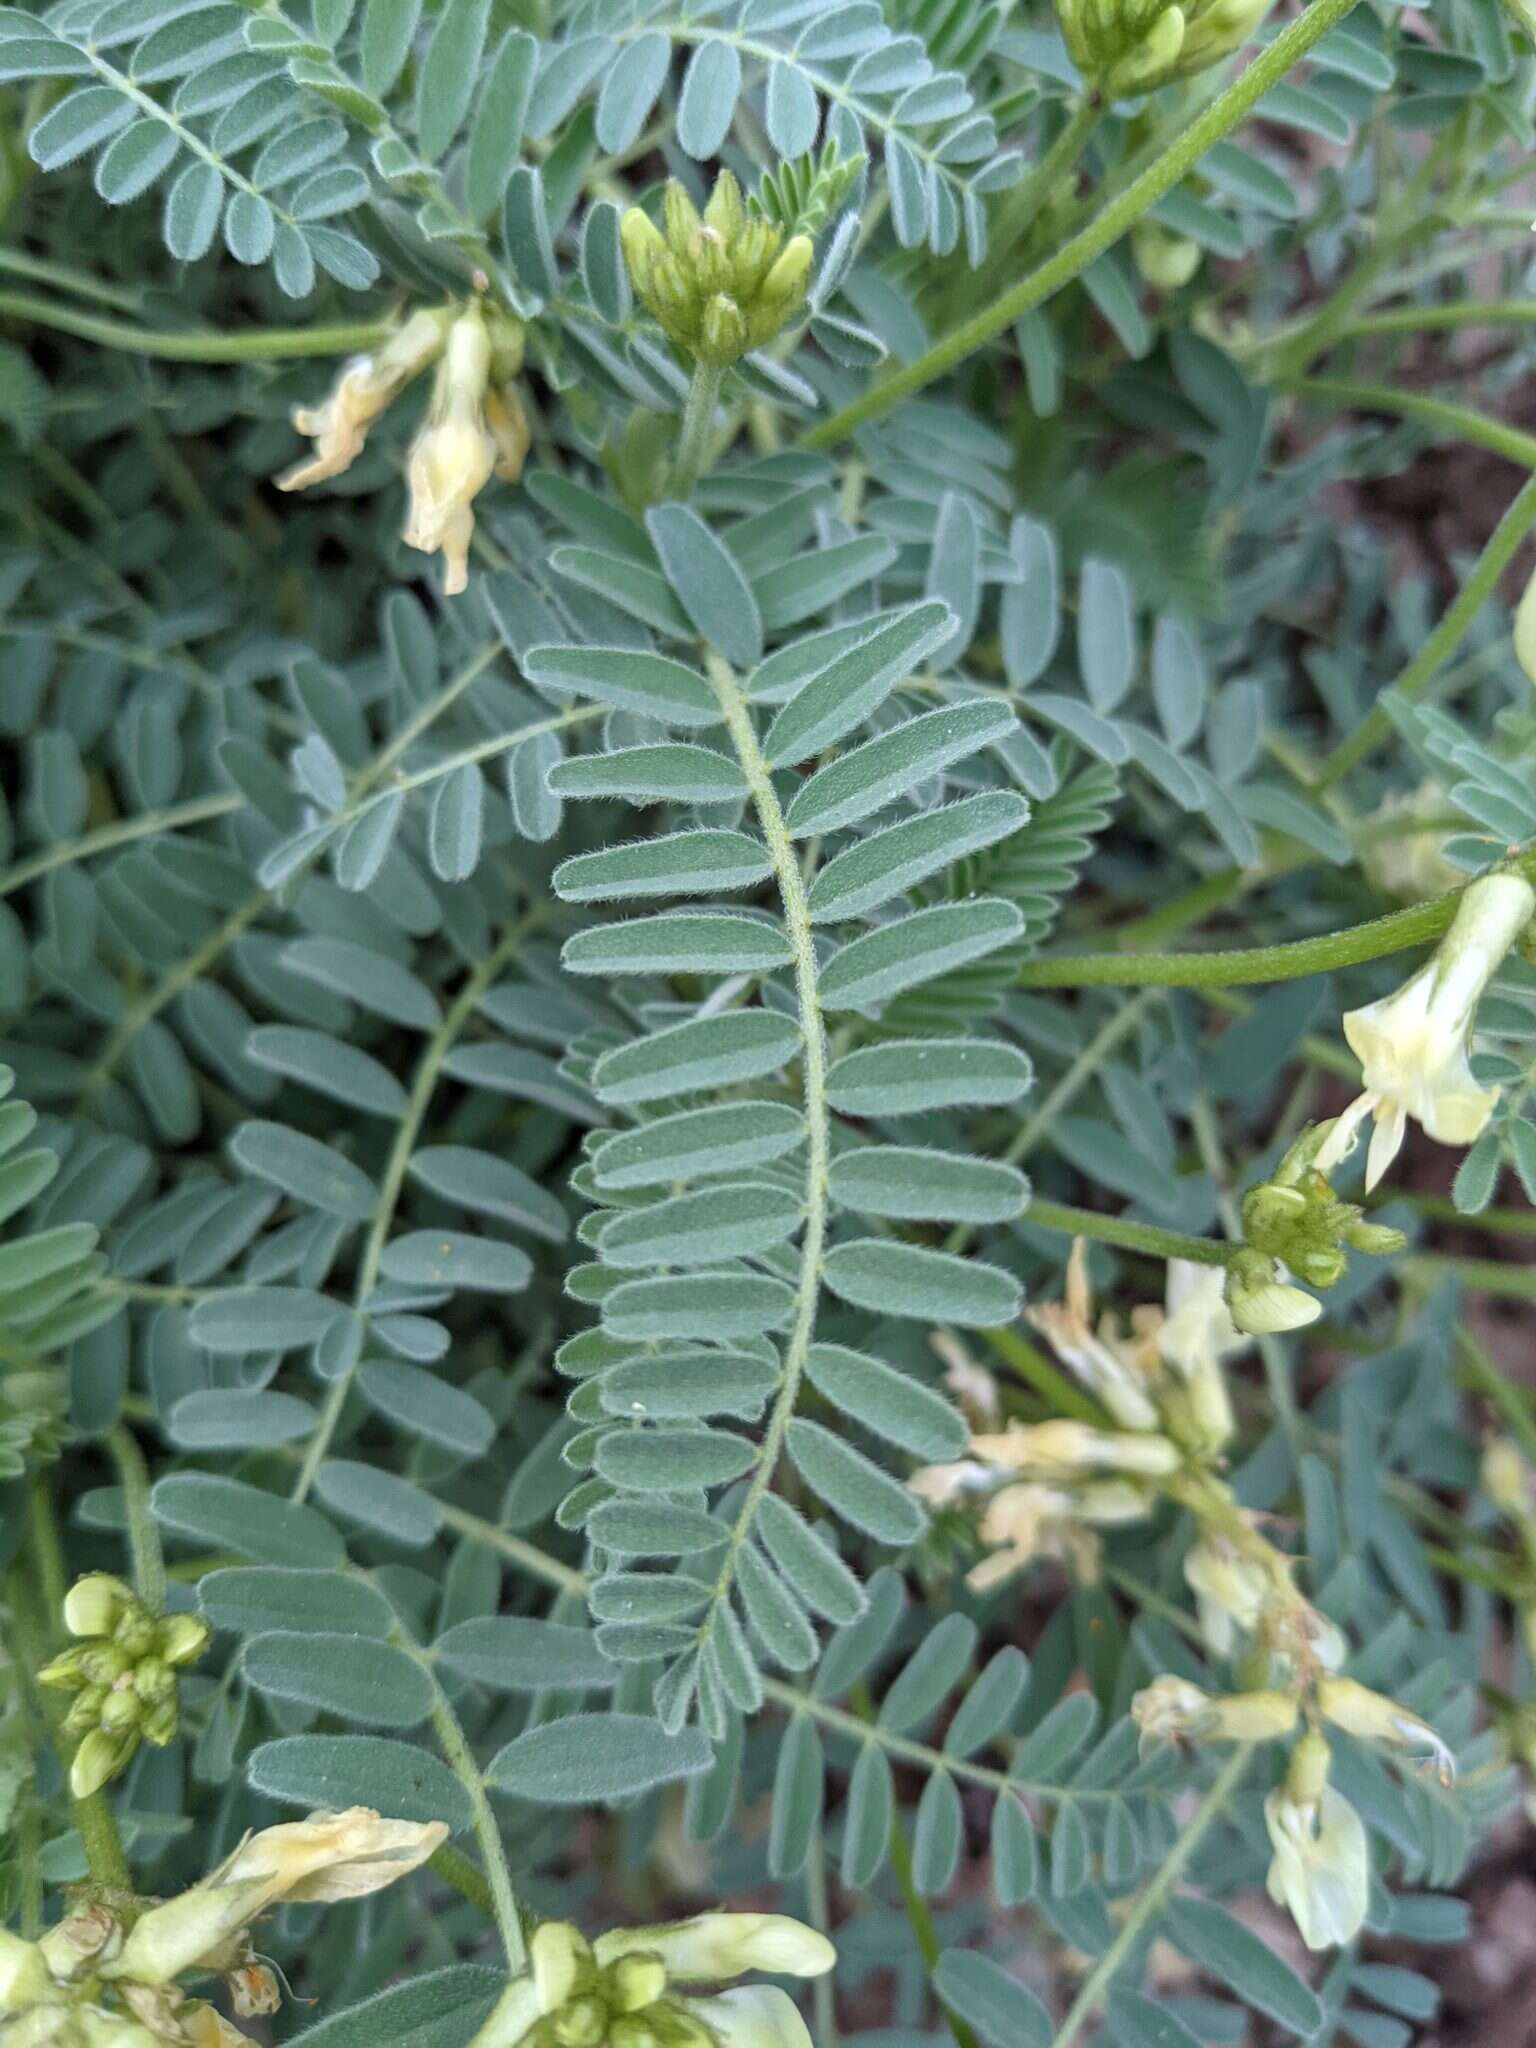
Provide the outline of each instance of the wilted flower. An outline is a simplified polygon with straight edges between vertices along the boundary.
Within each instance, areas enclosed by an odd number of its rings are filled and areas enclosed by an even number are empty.
[[[1100,1470],[1166,1477],[1182,1463],[1180,1451],[1168,1439],[1154,1434],[1107,1430],[1071,1420],[1056,1419],[1028,1426],[1014,1421],[1004,1432],[974,1435],[971,1447],[976,1454],[992,1463],[1049,1477]]]
[[[1309,1950],[1320,1950],[1350,1941],[1364,1922],[1369,1892],[1369,1851],[1364,1825],[1350,1803],[1327,1783],[1329,1755],[1325,1739],[1311,1732],[1295,1746],[1285,1784],[1270,1794],[1265,1803],[1265,1823],[1275,1852],[1266,1878],[1269,1896],[1288,1910]]]
[[[409,513],[403,536],[406,544],[428,553],[441,551],[445,559],[444,590],[452,596],[467,588],[469,547],[474,527],[472,502],[494,472],[500,451],[485,414],[492,360],[492,343],[479,307],[470,307],[453,322],[438,370],[427,417],[411,446],[407,462]]]
[[[1085,1240],[1075,1239],[1067,1264],[1064,1300],[1030,1307],[1025,1311],[1027,1320],[1048,1339],[1055,1351],[1123,1428],[1139,1431],[1156,1431],[1160,1420],[1144,1376],[1111,1323],[1096,1331],[1092,1322],[1092,1306]]]
[[[1519,874],[1497,872],[1474,881],[1464,891],[1451,924],[1432,959],[1394,994],[1343,1016],[1344,1034],[1361,1063],[1365,1089],[1336,1121],[1318,1155],[1317,1166],[1324,1173],[1350,1154],[1364,1118],[1374,1119],[1366,1175],[1367,1189],[1375,1187],[1397,1154],[1411,1115],[1433,1139],[1449,1144],[1470,1145],[1484,1129],[1498,1100],[1498,1090],[1478,1086],[1468,1066],[1468,1044],[1477,1002],[1536,908],[1536,890]]]
[[[1203,1538],[1192,1545],[1184,1559],[1184,1576],[1196,1598],[1198,1616],[1204,1641],[1215,1656],[1231,1656],[1240,1637],[1256,1634],[1265,1605],[1275,1590],[1274,1578],[1257,1562],[1241,1555],[1223,1538]]]
[[[534,1931],[527,1974],[513,1981],[469,2048],[516,2048],[522,2043],[578,2048],[646,2048],[663,2043],[689,2048],[813,2048],[794,2002],[773,1986],[745,1986],[704,1998],[683,1994],[676,1987],[723,1984],[754,1970],[805,1977],[822,1975],[835,1964],[836,1952],[826,1937],[794,1920],[776,1914],[712,1912],[679,1923],[608,1931],[591,1944],[571,1923],[547,1922]]]
[[[450,314],[441,309],[414,313],[375,353],[352,358],[343,368],[329,396],[316,408],[296,408],[292,414],[295,430],[315,440],[315,453],[277,478],[278,489],[296,491],[345,472],[363,450],[368,429],[398,397],[403,387],[441,354]]]
[[[447,1826],[386,1819],[360,1806],[338,1813],[317,1813],[301,1822],[279,1824],[246,1838],[223,1863],[192,1889],[144,1914],[134,1925],[119,1955],[102,1969],[103,1976],[148,1985],[163,1985],[191,1968],[216,1969],[245,1959],[230,1952],[230,1945],[259,1914],[275,1903],[330,1903],[364,1897],[424,1864],[447,1837]]]

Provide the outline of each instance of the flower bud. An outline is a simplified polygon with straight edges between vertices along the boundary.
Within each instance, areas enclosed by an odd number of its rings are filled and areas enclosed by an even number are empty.
[[[193,1614],[183,1613],[165,1617],[157,1626],[157,1648],[159,1657],[168,1665],[180,1667],[193,1663],[203,1655],[211,1639],[211,1633],[206,1623]]]
[[[1301,1328],[1316,1320],[1322,1314],[1322,1304],[1301,1290],[1282,1282],[1277,1261],[1264,1253],[1246,1249],[1235,1253],[1229,1263],[1225,1294],[1228,1308],[1237,1329],[1251,1335],[1271,1334]]]
[[[596,1997],[574,1999],[565,2004],[552,2016],[550,2024],[559,2048],[602,2048],[608,2036],[608,2010]]]
[[[139,1728],[142,1714],[142,1704],[131,1687],[111,1689],[102,1704],[97,1725],[108,1734],[122,1735]]]
[[[108,1695],[108,1689],[100,1686],[87,1686],[77,1694],[63,1720],[63,1732],[73,1736],[81,1735],[97,1727],[102,1706]]]
[[[1395,1255],[1406,1247],[1408,1241],[1405,1233],[1398,1229],[1357,1219],[1345,1231],[1346,1240],[1352,1248],[1368,1255],[1383,1257]]]
[[[1387,1742],[1422,1754],[1433,1767],[1443,1786],[1453,1784],[1456,1773],[1455,1758],[1448,1745],[1429,1725],[1388,1698],[1344,1677],[1329,1676],[1319,1681],[1316,1690],[1317,1706],[1323,1717],[1356,1737]]]
[[[54,1985],[43,1951],[36,1945],[0,1927],[0,2014],[13,2014],[52,1996]]]
[[[1517,1446],[1509,1438],[1495,1438],[1485,1448],[1481,1462],[1481,1483],[1490,1500],[1505,1514],[1512,1517],[1524,1515],[1531,1506],[1532,1472]]]
[[[1516,656],[1527,678],[1536,685],[1536,571],[1525,585],[1515,616],[1513,637]],[[1536,7],[1531,0],[1519,0],[1524,12],[1518,16],[1527,35],[1536,41]]]
[[[1131,233],[1132,256],[1138,271],[1147,283],[1164,292],[1176,291],[1189,283],[1199,270],[1204,254],[1199,244],[1186,236],[1175,233],[1148,219],[1142,219]]]
[[[71,1792],[76,1799],[86,1798],[102,1788],[130,1759],[139,1739],[136,1728],[120,1734],[111,1734],[100,1728],[94,1728],[84,1735],[72,1761],[69,1778]]]
[[[661,1926],[614,1930],[599,1937],[592,1947],[598,1962],[604,1965],[637,1951],[660,1960],[671,1982],[719,1982],[755,1970],[800,1977],[820,1976],[834,1967],[837,1954],[830,1941],[817,1931],[789,1917],[772,1913],[715,1911]]]
[[[61,1690],[77,1690],[89,1682],[86,1670],[86,1660],[91,1653],[85,1646],[75,1645],[56,1656],[36,1672],[37,1682],[44,1686]]]
[[[748,350],[748,329],[746,320],[734,300],[721,291],[710,298],[705,307],[696,350],[700,361],[726,368]]]
[[[104,1573],[90,1573],[78,1579],[66,1594],[63,1605],[63,1623],[73,1636],[82,1637],[111,1635],[124,1615],[137,1607],[138,1603],[128,1585],[120,1579]]]
[[[114,1915],[99,1903],[71,1913],[48,1930],[39,1943],[52,1977],[62,1983],[72,1980],[105,1957],[116,1953],[122,1941],[121,1927]]]

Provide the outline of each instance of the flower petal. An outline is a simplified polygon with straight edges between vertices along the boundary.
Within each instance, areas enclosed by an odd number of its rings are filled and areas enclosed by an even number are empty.
[[[714,1997],[687,2001],[689,2011],[708,2028],[722,2048],[815,2048],[802,2016],[788,1995],[778,1987],[755,1985],[737,1988]]]

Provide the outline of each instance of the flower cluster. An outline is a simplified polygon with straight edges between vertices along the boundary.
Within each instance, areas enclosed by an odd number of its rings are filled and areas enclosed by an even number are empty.
[[[529,1971],[511,1983],[469,2048],[812,2048],[810,2036],[793,2001],[777,1987],[753,1985],[700,1994],[691,1987],[719,1986],[754,1970],[804,1977],[820,1976],[834,1966],[836,1953],[826,1937],[794,1920],[777,1914],[709,1912],[678,1923],[608,1931],[590,1944],[574,1925],[559,1921],[539,1925],[530,1944]]]
[[[1073,1247],[1064,1302],[1030,1310],[1030,1317],[1114,1425],[1057,1420],[973,1434],[970,1459],[916,1472],[911,1486],[933,1503],[981,1499],[979,1533],[992,1551],[969,1575],[973,1587],[986,1590],[1038,1556],[1051,1555],[1088,1574],[1096,1567],[1099,1527],[1143,1518],[1163,1499],[1192,1514],[1198,1529],[1183,1565],[1210,1656],[1236,1662],[1249,1688],[1223,1697],[1173,1675],[1158,1676],[1132,1703],[1144,1743],[1256,1742],[1291,1737],[1305,1720],[1284,1785],[1265,1806],[1274,1855],[1269,1884],[1313,1948],[1351,1938],[1364,1916],[1370,1864],[1363,1823],[1327,1782],[1329,1751],[1320,1723],[1430,1756],[1444,1775],[1452,1760],[1434,1731],[1407,1710],[1339,1674],[1348,1650],[1340,1630],[1313,1607],[1294,1584],[1294,1560],[1275,1545],[1221,1476],[1222,1455],[1235,1427],[1222,1365],[1248,1342],[1228,1311],[1221,1268],[1171,1263],[1166,1307],[1135,1309],[1124,1332],[1111,1316],[1093,1321],[1082,1241]]]
[[[369,426],[387,410],[409,382],[435,363],[436,369],[426,416],[406,459],[410,509],[402,538],[413,548],[444,555],[446,594],[460,594],[467,586],[468,551],[474,528],[472,502],[493,476],[515,483],[531,442],[526,418],[513,383],[523,361],[520,324],[475,302],[457,312],[450,308],[415,312],[377,352],[347,363],[328,398],[318,407],[294,410],[296,430],[315,439],[315,454],[291,468],[276,481],[283,491],[299,490],[344,472],[363,450]]]
[[[177,1671],[197,1660],[209,1644],[208,1626],[190,1613],[154,1618],[122,1580],[97,1572],[78,1580],[64,1599],[63,1618],[70,1635],[80,1639],[37,1672],[39,1683],[75,1694],[64,1721],[65,1733],[79,1738],[70,1771],[71,1791],[79,1798],[96,1791],[124,1767],[143,1740],[160,1747],[172,1741],[178,1725]]]
[[[250,2038],[201,1998],[189,1997],[178,1980],[188,1974],[223,1976],[238,2016],[269,2014],[278,2004],[276,1980],[250,1947],[249,1930],[259,1914],[278,1902],[328,1904],[363,1897],[418,1868],[447,1837],[447,1826],[383,1819],[369,1809],[358,1808],[270,1828],[248,1838],[196,1887],[142,1912],[98,1902],[66,1916],[35,1944],[0,1931],[0,2037],[17,2048],[247,2048]]]
[[[1067,49],[1092,90],[1119,99],[1142,94],[1210,67],[1240,49],[1269,11],[1272,0],[1188,0],[1188,4],[1169,4],[1169,0],[1057,0],[1057,12]]]
[[[700,363],[723,369],[776,336],[804,303],[814,249],[808,235],[796,234],[786,242],[784,228],[762,217],[748,215],[738,182],[730,171],[721,171],[702,217],[679,182],[669,181],[663,197],[664,232],[637,206],[626,211],[621,226],[623,249],[637,295],[676,346]]]

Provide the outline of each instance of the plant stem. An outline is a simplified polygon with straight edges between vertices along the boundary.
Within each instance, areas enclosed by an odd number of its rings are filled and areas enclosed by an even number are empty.
[[[1536,438],[1454,401],[1428,393],[1328,377],[1296,379],[1285,387],[1300,397],[1312,397],[1341,408],[1387,412],[1437,428],[1499,454],[1527,469],[1536,468]]]
[[[107,1434],[107,1447],[116,1467],[124,1495],[134,1584],[139,1599],[152,1616],[164,1613],[166,1594],[166,1574],[161,1544],[149,1503],[150,1483],[146,1463],[134,1436],[124,1424],[118,1424]]]
[[[431,1678],[433,1690],[432,1725],[447,1764],[464,1789],[471,1805],[473,1827],[485,1866],[485,1875],[510,1977],[515,1978],[526,1971],[528,1958],[522,1923],[497,1823],[489,1803],[484,1780],[452,1707],[438,1683],[430,1661],[412,1641],[400,1634],[395,1639]]]
[[[985,269],[967,282],[968,288],[959,295],[962,307],[985,295],[988,289],[995,289],[996,274],[1032,224],[1043,202],[1079,160],[1103,118],[1103,106],[1091,97],[1080,100],[1050,146],[1018,186],[1005,193],[989,234],[989,249]]]
[[[1067,988],[1091,986],[1220,988],[1298,979],[1385,957],[1438,939],[1449,927],[1464,889],[1457,889],[1337,932],[1266,947],[1211,951],[1132,954],[1106,953],[1040,958],[1025,963],[1017,976],[1020,987]],[[1536,880],[1536,853],[1527,853],[1511,864],[1511,871]],[[1530,491],[1536,508],[1535,480]]]
[[[1233,1247],[1219,1240],[1177,1232],[1127,1218],[1111,1217],[1077,1207],[1031,1198],[1022,1220],[1067,1235],[1083,1237],[1158,1258],[1179,1259],[1214,1266],[1226,1266]]]
[[[1143,173],[1072,238],[1019,283],[943,338],[924,354],[810,431],[801,444],[817,449],[832,446],[903,399],[943,375],[1071,281],[1118,240],[1187,175],[1206,152],[1237,126],[1272,87],[1349,12],[1356,0],[1311,0],[1311,4],[1176,138]]]
[[[1536,324],[1536,299],[1522,300],[1462,300],[1447,304],[1405,306],[1386,309],[1353,318],[1339,338],[1449,330],[1465,327]]]
[[[105,347],[162,359],[209,363],[275,360],[322,356],[344,356],[372,348],[391,334],[394,323],[382,320],[295,328],[251,329],[236,333],[154,330],[60,306],[28,293],[0,292],[0,314],[69,334]]]
[[[1078,1993],[1056,2037],[1053,2048],[1070,2048],[1110,1987],[1115,1976],[1148,1923],[1158,1914],[1199,1844],[1226,1807],[1252,1759],[1253,1745],[1244,1743],[1235,1749],[1146,1890],[1138,1897],[1110,1945]]]
[[[140,302],[137,295],[125,289],[107,284],[84,273],[76,272],[19,249],[0,247],[0,272],[22,277],[131,313],[137,310]]]
[[[725,375],[723,368],[698,361],[695,365],[684,412],[670,489],[673,498],[686,499],[708,466],[715,419]]]
[[[1527,480],[1497,525],[1465,584],[1421,649],[1392,685],[1396,697],[1411,703],[1423,694],[1438,669],[1460,643],[1536,521],[1536,477]],[[1390,720],[1378,703],[1354,731],[1334,748],[1321,765],[1312,787],[1319,792],[1327,790],[1375,750],[1392,729]],[[1536,440],[1532,440],[1531,464],[1536,469]]]
[[[1463,1327],[1457,1334],[1457,1347],[1462,1363],[1462,1383],[1483,1396],[1496,1411],[1511,1434],[1517,1438],[1527,1458],[1536,1463],[1536,1421],[1529,1403],[1506,1378],[1478,1340]]]

